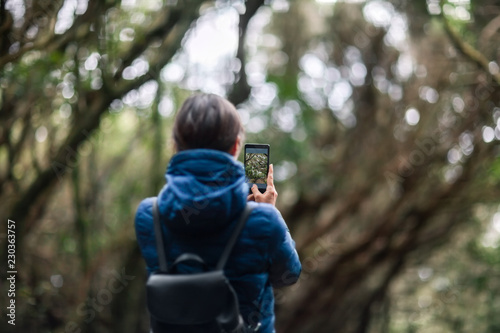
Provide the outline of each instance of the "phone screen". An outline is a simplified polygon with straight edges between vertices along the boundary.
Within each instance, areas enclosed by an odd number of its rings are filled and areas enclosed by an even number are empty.
[[[265,193],[267,186],[267,177],[269,166],[269,156],[270,146],[267,144],[245,144],[245,152],[244,161],[246,181],[249,185],[249,189],[255,184],[257,185],[260,192]]]

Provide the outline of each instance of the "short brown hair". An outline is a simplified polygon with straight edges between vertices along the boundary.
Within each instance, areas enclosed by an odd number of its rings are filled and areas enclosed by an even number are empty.
[[[177,151],[200,148],[213,149],[225,152],[229,152],[238,137],[243,141],[244,130],[239,116],[234,105],[222,97],[212,94],[195,94],[188,98],[183,104],[177,113],[173,128],[173,137]]]

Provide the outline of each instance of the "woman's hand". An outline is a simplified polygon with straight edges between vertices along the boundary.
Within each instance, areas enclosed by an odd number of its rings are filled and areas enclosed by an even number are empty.
[[[251,187],[252,194],[248,195],[247,200],[249,201],[253,201],[265,203],[269,203],[275,206],[278,194],[274,186],[273,179],[273,166],[272,163],[269,167],[269,170],[267,180],[267,187],[265,193],[260,193],[256,184]]]

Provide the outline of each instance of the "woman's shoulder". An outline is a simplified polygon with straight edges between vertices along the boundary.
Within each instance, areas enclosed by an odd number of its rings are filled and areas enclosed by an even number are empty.
[[[155,197],[149,197],[144,199],[139,203],[139,204],[136,211],[136,215],[138,214],[142,214],[148,212],[152,215],[152,209],[154,201],[157,198]]]
[[[135,218],[135,222],[136,228],[145,227],[143,226],[148,225],[152,224],[152,218],[153,214],[152,210],[154,201],[157,198],[153,197],[149,197],[142,200],[139,204],[137,208]]]

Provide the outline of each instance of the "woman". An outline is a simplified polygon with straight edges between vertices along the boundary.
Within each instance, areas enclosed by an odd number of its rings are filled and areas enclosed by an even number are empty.
[[[198,254],[210,268],[214,267],[237,220],[249,200],[254,207],[224,269],[226,275],[237,294],[241,313],[246,323],[260,332],[274,332],[274,300],[272,288],[290,285],[296,282],[301,272],[301,266],[294,242],[280,213],[275,207],[277,195],[273,182],[273,168],[270,164],[266,193],[260,193],[255,184],[251,189],[253,193],[249,195],[242,164],[236,160],[244,139],[244,130],[235,107],[225,99],[211,94],[198,94],[187,99],[179,110],[174,123],[173,134],[176,153],[171,159],[166,174],[167,183],[157,196],[161,222],[168,227],[164,229],[166,242],[167,262],[170,266],[180,254],[188,252]],[[136,214],[135,225],[138,242],[149,273],[158,270],[158,258],[156,253],[152,212],[153,198],[146,198],[140,204]]]

